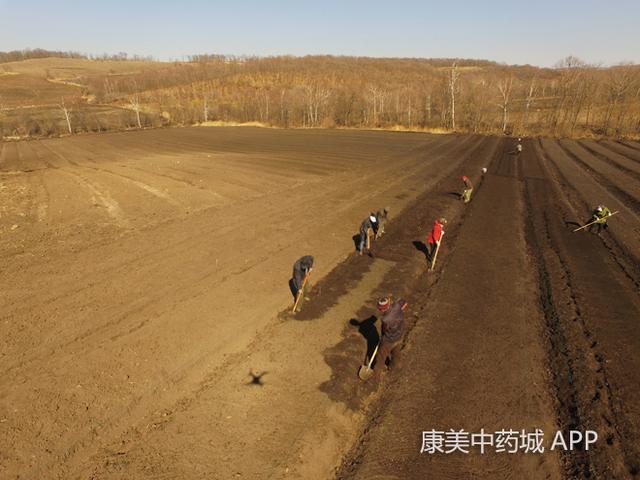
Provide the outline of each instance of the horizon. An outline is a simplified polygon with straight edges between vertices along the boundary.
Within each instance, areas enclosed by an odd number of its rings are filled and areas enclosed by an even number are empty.
[[[624,63],[640,64],[640,55],[633,46],[640,44],[640,34],[635,27],[635,19],[640,18],[640,4],[629,0],[621,0],[614,6],[593,0],[581,1],[570,0],[559,5],[548,0],[540,1],[532,12],[523,1],[495,1],[490,4],[459,9],[434,2],[407,1],[391,6],[378,1],[368,2],[355,1],[344,4],[332,0],[320,6],[307,2],[282,1],[266,4],[253,0],[243,2],[242,6],[194,1],[178,5],[144,0],[126,3],[120,0],[80,10],[79,2],[69,1],[57,6],[40,1],[26,5],[10,5],[8,0],[0,0],[0,43],[5,51],[41,48],[47,50],[72,51],[92,56],[113,55],[123,52],[160,61],[183,61],[189,56],[215,54],[240,57],[321,56],[416,59],[457,59],[482,60],[509,65],[529,65],[548,69],[567,56],[576,56],[588,64],[608,66]]]

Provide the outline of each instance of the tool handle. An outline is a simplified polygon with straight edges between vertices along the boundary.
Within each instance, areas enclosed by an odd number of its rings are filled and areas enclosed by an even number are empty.
[[[603,219],[599,219],[588,223],[585,225],[573,230],[573,232],[576,232],[580,230],[588,227],[598,222]],[[619,213],[619,211],[615,211],[608,215],[609,216],[604,217],[604,219],[608,218],[618,213]]]
[[[309,277],[311,273],[311,269],[310,269],[305,276],[302,286],[298,293],[296,297],[296,300],[293,307],[292,312],[295,313],[296,309],[301,297],[304,293],[304,290],[307,283]]]
[[[437,244],[436,250],[434,254],[434,257],[431,263],[431,270],[433,270],[434,269],[440,247],[442,243],[445,232],[442,232],[442,234],[440,240]]]
[[[370,359],[368,364],[368,368],[370,369],[373,362],[377,353],[379,347],[379,343],[375,348],[373,353]]]

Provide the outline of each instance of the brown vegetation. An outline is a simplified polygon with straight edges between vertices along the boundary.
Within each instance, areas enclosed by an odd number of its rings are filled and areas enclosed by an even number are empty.
[[[279,127],[397,128],[415,130],[440,129],[489,134],[501,133],[523,135],[637,137],[640,133],[640,67],[633,65],[621,65],[605,68],[588,65],[570,56],[549,70],[530,66],[507,66],[485,61],[441,59],[383,59],[323,56],[250,58],[207,55],[192,56],[188,62],[125,61],[126,55],[88,59],[69,54],[69,58],[32,59],[0,64],[0,130],[3,136],[33,136],[146,127],[195,124],[205,122],[256,122]],[[73,105],[68,118],[58,106],[63,103]],[[64,62],[64,68],[56,67],[56,62]]]

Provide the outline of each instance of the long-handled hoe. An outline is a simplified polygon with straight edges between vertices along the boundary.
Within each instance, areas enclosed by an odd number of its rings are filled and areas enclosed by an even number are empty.
[[[580,227],[573,230],[573,232],[577,232],[578,231],[586,228],[598,222],[603,219],[599,219],[588,223],[585,225]],[[618,213],[619,213],[619,211],[615,211],[608,215],[609,216],[604,217],[604,219],[608,218]]]
[[[299,302],[304,293],[306,285],[311,274],[311,270],[309,270],[306,274],[301,288],[298,292],[295,302],[292,309],[292,313],[295,313]]]
[[[441,236],[440,242],[438,242],[435,253],[434,252],[434,257],[432,260],[430,270],[433,270],[435,267],[436,262],[438,253],[441,245],[443,241],[444,233],[444,231]]]

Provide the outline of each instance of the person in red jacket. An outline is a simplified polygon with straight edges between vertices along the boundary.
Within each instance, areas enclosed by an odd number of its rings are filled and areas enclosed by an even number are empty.
[[[428,257],[429,261],[431,261],[440,242],[444,233],[443,227],[447,222],[446,218],[441,218],[435,220],[433,227],[428,237]]]

